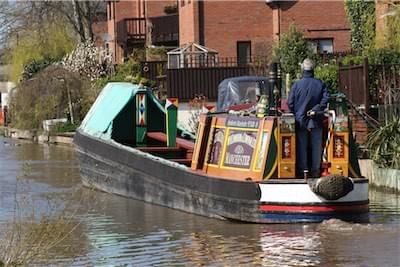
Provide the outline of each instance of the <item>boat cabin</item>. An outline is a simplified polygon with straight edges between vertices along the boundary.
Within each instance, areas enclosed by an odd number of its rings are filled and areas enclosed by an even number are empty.
[[[239,77],[225,78],[219,85],[218,88],[218,93],[217,110],[222,111],[233,108],[238,109],[236,106],[240,106],[239,108],[243,108],[243,105],[247,104],[254,105],[258,100],[261,94],[266,95],[272,99],[272,90],[267,77],[255,76],[241,76]]]
[[[296,172],[296,135],[294,114],[288,113],[282,113],[278,115],[267,115],[260,118],[255,115],[240,116],[228,113],[215,115],[211,114],[205,114],[201,116],[191,168],[215,176],[228,177],[232,179],[244,179],[256,181],[261,181],[271,179],[292,179],[300,176]],[[324,161],[327,173],[355,177],[361,177],[355,147],[355,143],[351,134],[351,126],[348,119],[346,104],[342,97],[332,99],[330,106],[332,114],[335,114],[335,118],[327,118],[327,125],[324,133],[325,137]]]

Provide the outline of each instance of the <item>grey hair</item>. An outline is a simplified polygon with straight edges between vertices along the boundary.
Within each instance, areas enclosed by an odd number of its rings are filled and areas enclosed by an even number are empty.
[[[313,70],[314,68],[314,63],[311,59],[307,58],[306,59],[305,58],[301,64],[301,66],[302,70],[309,71]]]

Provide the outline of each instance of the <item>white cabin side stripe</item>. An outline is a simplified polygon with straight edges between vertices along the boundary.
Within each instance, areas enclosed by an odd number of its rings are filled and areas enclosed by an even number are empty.
[[[345,202],[364,201],[368,200],[368,183],[354,183],[354,190],[345,196],[337,200],[332,201],[330,200],[326,200],[312,192],[308,184],[259,184],[261,191],[261,195],[260,202],[281,203],[297,203],[301,204],[310,203],[337,202]]]

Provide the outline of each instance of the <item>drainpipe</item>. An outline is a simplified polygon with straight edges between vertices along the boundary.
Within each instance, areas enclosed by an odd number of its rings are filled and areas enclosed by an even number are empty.
[[[279,41],[280,39],[281,18],[281,11],[279,2],[276,3],[275,3],[271,6],[272,10],[273,26],[273,40],[275,41]]]
[[[112,2],[113,12],[113,17],[112,17],[114,25],[114,64],[116,64],[117,58],[117,30],[116,19],[115,10],[116,12],[115,6],[116,2],[114,1]]]
[[[149,34],[150,32],[150,28],[148,27],[152,26],[150,22],[147,20],[149,20],[148,9],[148,1],[151,1],[149,0],[142,0],[144,1],[143,10],[143,15],[145,19],[145,31],[146,35],[145,40],[145,48],[150,46],[152,45],[151,34]],[[147,55],[146,56],[147,58]]]
[[[205,46],[205,41],[204,24],[204,1],[202,0],[198,0],[198,7],[199,25],[199,44]]]

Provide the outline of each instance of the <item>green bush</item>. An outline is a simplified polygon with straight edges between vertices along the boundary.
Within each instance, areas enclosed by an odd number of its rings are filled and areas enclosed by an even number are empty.
[[[283,73],[289,73],[291,80],[298,78],[301,74],[301,70],[299,65],[306,57],[312,58],[314,57],[313,53],[310,48],[306,40],[301,32],[297,30],[296,26],[293,24],[291,24],[287,33],[283,34],[278,44],[274,48],[274,54],[275,60],[279,60]]]
[[[356,65],[358,65],[363,64],[364,58],[367,58],[370,65],[385,64],[399,64],[400,62],[400,50],[393,49],[387,48],[372,48],[363,52],[362,54],[358,55],[348,55],[341,59],[341,63],[345,65],[349,65],[352,63]]]
[[[343,57],[340,62],[344,65],[359,65],[363,64],[364,58],[364,56],[358,55],[348,55],[344,57]]]
[[[368,50],[366,54],[364,55],[368,58],[369,64],[399,64],[400,62],[400,50],[393,49],[387,48],[382,48],[378,49],[372,49]]]
[[[167,60],[167,54],[168,50],[166,47],[162,46],[158,47],[151,47],[146,49],[146,60],[149,61],[158,61]]]
[[[31,78],[40,71],[44,69],[48,66],[53,63],[52,60],[53,59],[44,58],[39,60],[34,60],[29,63],[26,65],[24,67],[22,74],[22,80],[27,80]]]
[[[315,77],[322,80],[325,83],[331,94],[337,93],[338,85],[339,85],[338,74],[338,65],[335,63],[329,63],[331,64],[319,65],[315,68]]]
[[[129,82],[137,84],[141,83],[146,86],[151,87],[155,86],[156,82],[145,78],[140,75],[140,65],[136,60],[131,59],[126,62],[122,64],[117,65],[115,72],[111,75],[107,77],[102,78],[95,81],[95,86],[98,91],[105,86],[108,82]]]
[[[11,93],[9,104],[9,113],[12,126],[21,129],[42,129],[42,120],[71,117],[68,98],[68,92],[70,96],[73,114],[75,122],[82,121],[82,111],[84,103],[86,103],[87,95],[86,91],[89,91],[90,85],[90,81],[86,78],[66,70],[61,67],[54,66],[50,66],[36,75],[34,79],[21,82]]]
[[[351,47],[355,50],[360,51],[364,51],[374,46],[375,32],[375,1],[345,0],[345,8],[351,27]]]
[[[366,145],[370,152],[372,159],[380,166],[386,168],[391,168],[400,169],[400,118],[398,118],[375,130],[375,131],[368,135]]]

